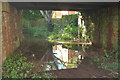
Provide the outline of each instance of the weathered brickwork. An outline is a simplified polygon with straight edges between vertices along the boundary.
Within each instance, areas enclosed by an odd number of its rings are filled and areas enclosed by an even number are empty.
[[[118,15],[119,15],[118,18],[119,23],[118,24],[119,28],[118,26],[118,44],[120,47],[120,3],[118,7],[119,8]]]
[[[2,79],[2,3],[0,1],[0,80]]]
[[[10,3],[2,3],[2,27],[3,39],[3,43],[2,41],[3,45],[2,44],[3,48],[3,52],[2,55],[3,61],[10,56],[11,52],[12,54],[14,50],[18,47],[19,47],[20,43],[22,40],[22,10],[19,10],[14,7],[10,5],[8,4]]]
[[[119,20],[118,19],[119,15],[118,14],[118,9],[119,11],[118,5],[113,6],[111,7],[98,10],[92,13],[89,13],[93,22],[94,23],[95,23],[94,39],[93,41],[94,45],[101,47],[105,49],[110,50],[118,48],[118,24]]]

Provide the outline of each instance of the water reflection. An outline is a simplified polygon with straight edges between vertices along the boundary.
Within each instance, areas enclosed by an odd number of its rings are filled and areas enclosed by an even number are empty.
[[[52,55],[53,60],[50,60],[46,65],[45,70],[55,70],[66,69],[73,68],[77,68],[78,66],[81,62],[81,60],[85,59],[84,58],[84,56],[80,54],[80,52],[76,49],[77,50],[70,49],[66,47],[65,46],[65,45],[60,44],[58,45],[53,45],[52,48],[52,53],[49,54]],[[48,53],[47,55],[49,55]]]

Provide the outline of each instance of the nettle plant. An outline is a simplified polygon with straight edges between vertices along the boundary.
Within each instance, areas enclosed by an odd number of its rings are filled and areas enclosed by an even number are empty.
[[[17,53],[19,54],[13,54],[3,63],[2,68],[3,69],[2,76],[4,78],[31,78],[29,77],[34,78],[42,78],[39,76],[34,72],[33,73],[33,68],[35,68],[35,65],[34,67],[33,63],[25,61],[27,60],[27,58],[22,56],[22,53]]]

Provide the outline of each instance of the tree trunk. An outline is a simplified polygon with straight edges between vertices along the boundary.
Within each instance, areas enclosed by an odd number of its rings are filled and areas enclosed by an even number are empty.
[[[52,23],[52,16],[54,12],[55,11],[45,10],[47,11],[40,10],[41,14],[43,15],[45,19],[47,24],[47,28],[49,32],[52,32],[54,27],[54,25]]]
[[[47,28],[49,32],[52,32],[54,28],[54,24],[53,26],[52,21],[48,22],[47,23]]]

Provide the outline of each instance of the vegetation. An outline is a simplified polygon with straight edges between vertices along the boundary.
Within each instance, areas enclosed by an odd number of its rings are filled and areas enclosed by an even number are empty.
[[[45,26],[29,27],[24,27],[23,30],[27,30],[30,35],[35,37],[39,37],[43,39],[55,40],[59,40],[78,41],[76,40],[80,39],[81,42],[84,41],[86,42],[93,41],[93,37],[94,27],[95,27],[94,23],[90,20],[89,21],[87,24],[84,24],[87,26],[81,25],[80,30],[80,37],[79,39],[78,36],[78,15],[68,15],[62,16],[62,19],[61,20],[63,24],[62,23],[62,27],[59,23],[52,23],[51,16],[52,12],[52,10],[50,15],[49,13],[49,19],[47,19],[47,17],[46,19],[47,13],[46,15],[44,11],[44,19],[45,17],[47,22],[47,24],[50,26]],[[99,66],[99,68],[102,68],[108,70],[112,72],[117,72],[117,74],[120,70],[118,70],[118,64],[119,60],[117,58],[119,53],[118,50],[114,50],[111,52],[107,52],[107,50],[104,50],[104,55],[102,56],[95,56],[93,59],[93,61],[97,63]],[[74,45],[66,44],[63,46],[71,49],[74,49],[78,48],[78,45]],[[85,45],[83,45],[79,47],[83,50],[81,51],[84,51],[89,47]],[[104,47],[106,43],[106,39],[104,34],[103,36],[103,43]],[[51,24],[48,23],[50,22]],[[30,19],[32,19],[31,17]],[[52,30],[51,28],[52,26]]]
[[[43,15],[45,19],[47,24],[47,28],[49,32],[52,32],[54,28],[54,26],[52,22],[52,16],[54,12],[55,11],[49,10],[40,10],[41,14]]]
[[[50,78],[54,78],[50,75],[48,75],[44,72],[45,71],[41,71],[38,75],[38,73],[34,71],[35,65],[32,63],[27,61],[27,58],[22,56],[22,53],[18,53],[14,54],[10,54],[12,55],[6,60],[2,66],[3,71],[2,74],[3,78]],[[45,76],[47,75],[47,76],[47,77]]]
[[[79,29],[75,26],[74,25],[72,22],[69,26],[64,28],[60,30],[56,33],[56,29],[54,30],[55,32],[52,32],[50,36],[49,35],[49,39],[53,39],[66,40],[70,40],[76,37],[77,35],[77,29]]]
[[[104,56],[95,56],[93,59],[93,61],[99,65],[99,66],[97,67],[102,68],[106,70],[108,70],[114,73],[117,72],[117,73],[120,72],[120,69],[118,68],[119,66],[117,65],[120,65],[119,62],[118,56],[120,53],[119,54],[118,50],[114,50],[108,53],[105,49],[104,51]]]
[[[82,26],[80,29],[80,38],[78,38],[78,14],[70,15],[63,15],[61,20],[63,24],[62,23],[62,27],[61,25],[60,27],[61,23],[53,23],[52,18],[53,11],[48,11],[50,10],[46,11],[40,10],[41,11],[37,10],[38,11],[29,10],[25,11],[27,10],[23,11],[23,18],[27,19],[29,19],[27,18],[28,16],[29,18],[31,21],[31,19],[35,20],[39,18],[42,18],[42,15],[46,21],[47,26],[28,27],[24,27],[23,30],[24,32],[25,30],[29,32],[27,33],[30,34],[32,36],[39,37],[45,39],[45,38],[47,39],[54,40],[52,39],[63,40],[71,40],[76,39],[76,40],[80,39],[80,41],[87,41],[87,39],[89,43],[90,39],[89,38],[91,37],[81,35],[83,34],[83,30],[84,30]],[[89,34],[86,30],[85,34],[88,34]],[[88,31],[92,31],[93,30],[88,29]],[[29,16],[30,16],[32,17],[30,17]],[[37,17],[38,16],[40,17]]]
[[[23,18],[29,20],[37,20],[43,18],[43,17],[40,12],[39,10],[23,10]]]
[[[25,27],[23,28],[23,32],[34,37],[38,37],[42,39],[46,39],[48,36],[50,32],[47,31],[47,27],[43,26],[41,27]]]
[[[79,15],[74,14],[76,15],[64,15],[62,19],[62,21],[64,25],[64,26],[59,27],[60,24],[56,24],[55,22],[54,27],[54,28],[53,32],[49,35],[49,39],[53,39],[64,40],[72,40],[73,38],[77,38],[78,30],[77,24],[78,26],[77,17]],[[68,24],[65,24],[66,23]]]
[[[72,40],[73,38],[77,38],[78,30],[77,23],[76,19],[77,21],[77,15],[68,15],[70,16],[66,15],[68,16],[63,16],[62,22],[63,21],[65,20],[67,21],[65,25],[61,27],[60,24],[55,23],[53,24],[54,26],[54,30],[53,28],[52,32],[48,31],[48,27],[46,26],[42,26],[32,27],[28,27],[24,26],[23,28],[23,32],[27,31],[27,34],[30,34],[32,36],[39,37],[43,39],[46,39],[44,38],[48,39],[52,39],[65,40]],[[67,20],[65,19],[69,19]]]

